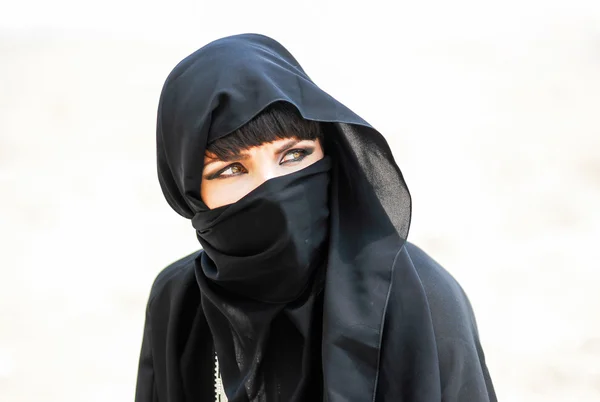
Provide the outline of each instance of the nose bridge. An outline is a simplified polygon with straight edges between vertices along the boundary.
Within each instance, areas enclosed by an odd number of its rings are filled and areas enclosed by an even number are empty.
[[[255,178],[256,182],[255,185],[258,186],[266,181],[278,176],[278,164],[273,161],[272,157],[269,152],[260,153],[262,154],[257,155],[255,167]]]
[[[259,169],[258,175],[258,179],[260,182],[260,184],[264,183],[264,182],[277,176],[276,166],[273,163],[265,162],[263,163],[262,163]]]

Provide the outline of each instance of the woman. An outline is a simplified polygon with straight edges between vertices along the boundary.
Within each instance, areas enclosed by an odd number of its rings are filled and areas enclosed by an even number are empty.
[[[157,138],[159,180],[167,201],[176,212],[191,220],[203,249],[168,266],[156,279],[149,298],[136,393],[136,402],[228,401],[412,401],[496,401],[496,397],[484,359],[471,306],[461,287],[445,270],[420,249],[406,241],[411,216],[411,197],[385,140],[372,126],[320,89],[310,79],[290,53],[277,42],[262,35],[240,35],[217,40],[187,57],[172,70],[163,88],[158,113]]]

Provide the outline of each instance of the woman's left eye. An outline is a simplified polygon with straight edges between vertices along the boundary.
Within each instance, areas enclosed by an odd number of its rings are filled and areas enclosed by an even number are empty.
[[[284,155],[280,163],[298,162],[305,158],[309,153],[307,150],[297,149],[289,151]]]

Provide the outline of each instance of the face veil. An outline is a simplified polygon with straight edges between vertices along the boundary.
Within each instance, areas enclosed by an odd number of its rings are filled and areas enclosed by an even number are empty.
[[[202,298],[202,308],[210,327],[222,367],[224,384],[231,401],[271,401],[273,393],[280,392],[281,400],[299,400],[316,395],[330,401],[372,401],[376,391],[384,318],[394,269],[398,269],[397,258],[408,234],[411,214],[411,199],[402,175],[383,136],[357,115],[316,86],[289,52],[275,40],[261,35],[247,34],[220,39],[196,51],[177,65],[165,82],[159,104],[157,130],[157,156],[159,180],[165,197],[174,210],[192,221],[205,251],[196,262],[196,275]],[[312,169],[325,169],[326,184],[318,184],[320,189],[326,188],[328,196],[325,209],[322,199],[309,210],[327,209],[315,219],[327,226],[321,237],[327,248],[317,247],[316,258],[305,260],[312,285],[264,299],[259,284],[251,288],[259,293],[249,294],[244,289],[244,278],[225,272],[234,264],[218,260],[223,253],[215,252],[231,245],[219,238],[224,232],[210,234],[215,222],[226,222],[228,213],[235,219],[237,208],[253,205],[253,197],[259,197],[265,212],[268,198],[263,188],[223,210],[209,210],[200,198],[204,153],[208,144],[238,129],[275,102],[285,102],[294,106],[304,119],[323,123],[328,159]],[[282,317],[295,328],[292,352],[277,343]],[[287,181],[305,177],[302,171],[265,185],[286,188]],[[282,360],[298,362],[292,367],[278,365]],[[277,359],[275,353],[291,353],[284,359]],[[237,252],[229,249],[228,257]],[[277,390],[269,390],[275,383]]]

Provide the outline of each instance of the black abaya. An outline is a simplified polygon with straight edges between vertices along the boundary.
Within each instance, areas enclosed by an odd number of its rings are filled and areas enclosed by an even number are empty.
[[[288,102],[306,119],[324,123],[328,153],[332,158],[327,241],[322,300],[319,291],[306,299],[319,305],[299,327],[310,325],[299,345],[310,348],[311,359],[302,358],[302,382],[313,390],[317,383],[325,401],[405,401],[409,402],[456,401],[487,402],[496,399],[479,340],[473,312],[465,293],[450,275],[421,250],[406,241],[410,223],[411,201],[406,184],[383,136],[362,119],[315,85],[288,51],[272,39],[259,35],[241,35],[217,40],[184,59],[166,79],[159,107],[157,133],[159,179],[167,201],[178,213],[197,222],[207,210],[200,196],[202,164],[207,144],[234,131],[274,102]],[[209,263],[202,260],[217,258],[210,247],[183,259],[164,270],[156,280],[149,299],[136,394],[136,402],[214,401],[212,378],[212,356],[215,344],[220,361],[240,357],[220,345],[225,322],[213,306],[228,310],[228,294],[220,290],[208,295]],[[245,376],[231,374],[237,369],[230,363],[230,376],[224,380],[228,395],[238,401],[250,400],[274,402],[273,396],[259,395]],[[266,317],[275,329],[276,316],[255,313],[254,298],[227,319],[264,321]],[[268,350],[260,357],[266,365],[274,364]],[[244,371],[238,361],[240,373],[252,375],[258,371]],[[202,231],[195,226],[202,244]],[[285,370],[283,365],[275,365],[276,370]],[[278,343],[272,337],[268,345]],[[319,332],[314,342],[315,327]]]

